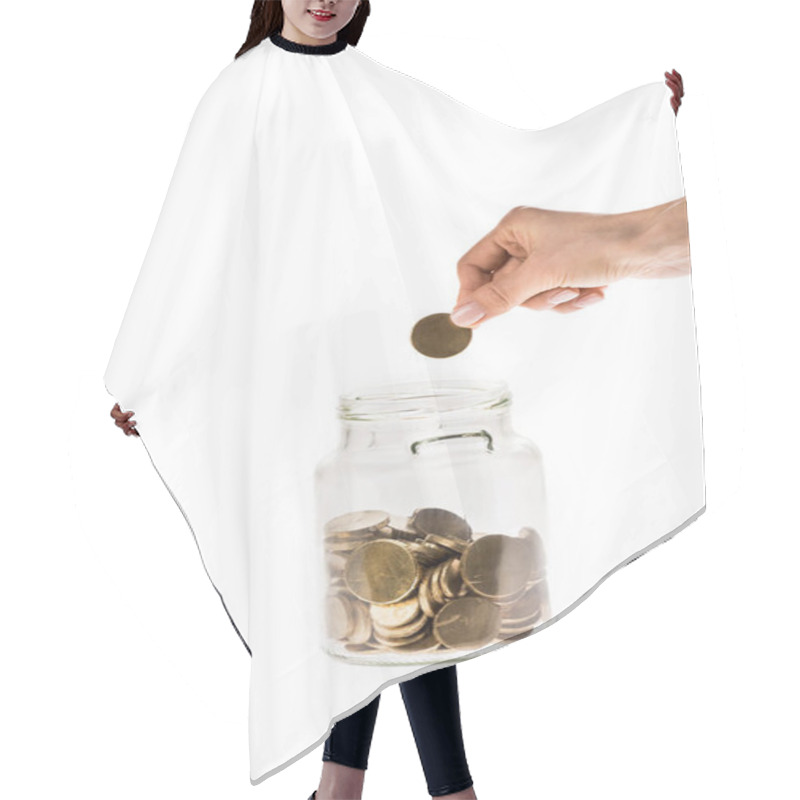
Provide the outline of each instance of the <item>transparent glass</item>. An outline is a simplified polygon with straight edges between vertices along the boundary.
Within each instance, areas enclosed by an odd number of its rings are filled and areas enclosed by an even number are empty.
[[[341,438],[338,448],[320,461],[315,471],[317,525],[324,542],[326,589],[323,637],[327,653],[362,664],[426,664],[460,657],[499,641],[524,636],[550,615],[546,573],[547,515],[545,481],[541,453],[536,444],[514,432],[511,420],[511,394],[504,382],[447,381],[436,384],[403,384],[340,397]]]

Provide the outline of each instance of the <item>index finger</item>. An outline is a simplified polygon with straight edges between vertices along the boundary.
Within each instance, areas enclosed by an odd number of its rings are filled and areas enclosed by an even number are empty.
[[[506,265],[513,258],[506,248],[498,241],[498,228],[496,227],[480,240],[463,255],[457,263],[457,273],[460,284],[458,303],[462,297],[471,294],[479,288],[492,280],[492,274]]]

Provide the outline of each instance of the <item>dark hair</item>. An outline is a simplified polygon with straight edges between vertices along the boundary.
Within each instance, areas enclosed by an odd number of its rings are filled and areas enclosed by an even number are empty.
[[[251,21],[249,30],[245,41],[234,57],[237,58],[276,32],[282,32],[284,20],[283,8],[280,0],[255,0],[251,12]],[[370,11],[370,5],[369,0],[362,0],[351,20],[337,34],[337,40],[345,39],[350,45],[355,46],[359,40]]]

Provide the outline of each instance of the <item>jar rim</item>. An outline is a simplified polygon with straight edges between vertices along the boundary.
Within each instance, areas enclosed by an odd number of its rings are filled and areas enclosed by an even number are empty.
[[[458,379],[429,382],[422,381],[397,384],[381,384],[356,392],[340,395],[338,409],[340,418],[347,420],[372,421],[389,418],[396,419],[418,419],[467,411],[504,409],[510,405],[512,395],[505,381],[456,380]]]

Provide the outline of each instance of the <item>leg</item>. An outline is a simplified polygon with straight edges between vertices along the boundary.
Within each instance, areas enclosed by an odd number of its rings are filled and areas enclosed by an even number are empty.
[[[474,797],[473,784],[466,758],[461,726],[456,667],[453,665],[428,672],[408,681],[399,684],[425,775],[429,793],[434,797],[454,795],[465,798]]]
[[[322,776],[315,800],[358,800],[361,795],[380,699],[380,694],[373,701],[352,714],[335,723],[329,736],[325,743],[322,757],[323,763]]]

